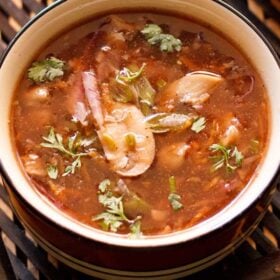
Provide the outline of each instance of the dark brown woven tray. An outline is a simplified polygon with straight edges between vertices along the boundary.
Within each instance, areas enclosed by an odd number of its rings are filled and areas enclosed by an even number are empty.
[[[1,234],[0,243],[0,280],[11,279],[20,279],[24,280],[35,279],[70,279],[74,280],[87,279],[92,279],[60,263],[49,255],[33,241],[29,234],[13,214],[9,205],[7,194],[0,181],[0,230]],[[220,262],[215,265],[188,278],[194,280],[203,279],[234,279],[257,280],[280,279],[280,192],[277,190],[268,211],[260,225],[254,232],[237,250]],[[0,0],[0,28],[1,32],[0,45],[0,56],[9,43],[20,29],[31,17],[37,13],[47,5],[55,1],[51,0]],[[269,39],[280,56],[280,36],[275,29],[267,25],[267,20],[272,19],[276,22],[280,22],[280,12],[277,8],[280,0],[224,0],[233,5],[249,18],[265,35]],[[256,17],[251,13],[252,11]]]

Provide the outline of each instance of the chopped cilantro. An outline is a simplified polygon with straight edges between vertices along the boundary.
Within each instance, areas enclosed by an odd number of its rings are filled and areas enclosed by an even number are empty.
[[[47,166],[47,170],[48,176],[52,179],[57,179],[58,175],[58,170],[57,166],[49,164]]]
[[[191,130],[197,133],[201,132],[206,126],[205,123],[206,125],[206,121],[204,117],[199,117],[201,118],[197,118],[193,123],[191,127]]]
[[[240,151],[238,151],[237,147],[232,148],[228,148],[220,144],[214,144],[209,147],[209,150],[216,154],[216,155],[211,157],[214,161],[214,163],[211,170],[215,171],[223,167],[224,165],[226,168],[227,172],[232,172],[239,167],[241,167],[243,160],[244,157]],[[234,164],[230,162],[234,161]]]
[[[131,234],[135,237],[140,235],[140,224],[136,223],[142,218],[138,216],[134,219],[130,219],[125,215],[123,203],[123,196],[118,197],[114,196],[111,190],[110,191],[111,182],[109,179],[105,179],[99,184],[98,189],[98,201],[105,207],[105,211],[97,215],[91,220],[96,221],[101,221],[101,225],[103,229],[108,231],[117,232],[120,227],[125,223],[130,226]]]
[[[161,51],[166,52],[172,52],[176,51],[178,52],[181,50],[182,44],[181,40],[177,38],[170,34],[166,34],[162,33],[162,30],[158,25],[154,24],[147,24],[141,31],[141,32],[145,37],[149,44],[154,45],[159,45]]]
[[[65,62],[61,60],[54,57],[51,57],[44,60],[34,62],[30,68],[28,70],[28,78],[36,83],[41,83],[53,81],[55,79],[63,76],[64,74]]]

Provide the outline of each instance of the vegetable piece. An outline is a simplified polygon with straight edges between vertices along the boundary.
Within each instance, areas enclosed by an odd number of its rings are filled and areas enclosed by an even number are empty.
[[[47,170],[48,176],[52,179],[57,179],[58,175],[58,171],[57,166],[49,164],[47,166]]]
[[[253,138],[250,142],[250,149],[253,154],[257,154],[259,152],[260,148],[260,142],[258,140],[254,139]]]
[[[145,121],[148,125],[151,130],[155,133],[165,133],[171,131],[183,130],[186,129],[191,126],[191,125],[193,121],[194,117],[190,115],[181,114],[173,113],[156,113],[145,118]]]
[[[51,82],[57,78],[62,77],[64,74],[65,66],[65,62],[61,60],[54,57],[51,57],[44,60],[34,62],[30,68],[28,70],[28,78],[34,82],[37,83]]]
[[[167,85],[167,82],[165,80],[161,79],[160,78],[157,82],[157,86],[159,90],[163,88]]]
[[[238,128],[241,128],[241,125],[239,121],[234,115],[233,113],[230,113],[224,116],[222,125],[224,126],[224,132],[221,136],[220,139],[220,143],[225,146],[227,146],[234,145],[240,137],[241,135],[240,129]]]
[[[121,178],[117,182],[116,186],[114,187],[114,191],[115,191],[123,196],[123,203],[127,217],[131,218],[132,217],[140,216],[145,214],[149,214],[151,210],[151,206],[144,200],[135,193],[128,189],[127,185],[125,183]]]
[[[209,148],[210,151],[217,154],[218,155],[210,157],[214,160],[214,163],[211,170],[215,171],[225,166],[227,172],[232,172],[237,168],[242,166],[243,158],[244,158],[241,152],[235,147],[231,149],[224,146],[220,144],[212,144]],[[235,165],[234,165],[229,161],[234,161]]]
[[[168,170],[175,170],[181,166],[186,162],[186,155],[187,151],[192,147],[184,142],[179,142],[171,144],[167,142],[164,146],[159,149],[157,153],[157,163],[160,167],[165,169]]]
[[[113,232],[117,232],[120,227],[124,223],[128,223],[131,227],[132,233],[139,231],[139,235],[140,234],[140,230],[137,225],[133,226],[141,217],[139,216],[132,220],[127,218],[125,214],[122,200],[124,196],[116,197],[114,196],[110,189],[111,184],[112,184],[110,180],[106,179],[100,183],[98,187],[99,191],[98,198],[99,202],[105,207],[105,211],[102,213],[96,216],[91,220],[96,221],[102,221],[102,226],[105,230],[109,230]]]
[[[206,124],[205,126],[206,121],[204,117],[200,117],[196,119],[193,123],[191,127],[191,130],[197,133],[201,132],[206,126]]]
[[[128,83],[132,82],[139,77],[142,73],[144,69],[145,65],[144,63],[143,63],[140,69],[134,72],[128,68],[125,67],[121,70],[119,72],[116,77],[116,81],[120,83]]]
[[[29,154],[22,156],[21,159],[23,163],[25,170],[29,175],[36,176],[44,177],[48,175],[47,172],[47,168],[45,168],[45,163],[41,157],[40,157],[36,154]]]
[[[117,83],[114,83],[114,81],[111,81],[110,85],[112,97],[116,101],[124,103],[132,102],[138,105],[139,104],[141,110],[144,115],[150,114],[152,106],[154,105],[155,91],[151,85],[147,78],[141,75],[144,69],[145,65],[146,64],[142,64],[141,68],[139,69],[133,65],[128,68],[123,68],[117,75],[115,79]]]
[[[114,101],[123,103],[127,103],[131,102],[132,103],[136,103],[136,94],[132,85],[128,85],[124,83],[120,83],[115,80],[117,79],[114,79],[110,81],[110,93]]]
[[[181,197],[180,195],[176,193],[176,180],[174,176],[170,176],[172,177],[169,177],[169,181],[170,193],[168,197],[168,199],[173,209],[173,210],[177,211],[183,208],[183,204],[181,202]]]
[[[208,100],[212,91],[224,80],[220,75],[214,73],[203,71],[196,71],[190,73],[179,79],[175,81],[165,88],[159,95],[159,100],[158,102],[160,107],[164,107],[161,109],[169,108],[178,102],[189,104],[195,107],[202,104]]]
[[[172,52],[176,51],[178,52],[181,50],[182,44],[181,40],[177,38],[170,34],[166,34],[162,33],[162,30],[158,25],[154,24],[147,24],[141,31],[141,32],[145,37],[149,44],[154,45],[158,44],[160,46],[160,50],[163,52]]]
[[[138,99],[139,97],[140,108],[143,114],[146,116],[150,114],[152,110],[151,110],[154,104],[155,92],[155,91],[146,77],[141,77],[135,85],[135,90],[137,93]]]

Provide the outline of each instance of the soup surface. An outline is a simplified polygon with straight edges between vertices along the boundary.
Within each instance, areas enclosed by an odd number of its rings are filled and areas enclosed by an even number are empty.
[[[124,234],[136,238],[145,235],[165,234],[190,227],[212,216],[231,202],[249,182],[262,158],[267,137],[268,107],[264,87],[258,75],[239,51],[226,40],[212,30],[190,20],[172,16],[147,13],[125,14],[121,13],[96,19],[71,30],[49,44],[26,70],[15,95],[12,109],[11,124],[14,135],[16,150],[25,171],[34,186],[58,207],[79,221],[99,229]]]

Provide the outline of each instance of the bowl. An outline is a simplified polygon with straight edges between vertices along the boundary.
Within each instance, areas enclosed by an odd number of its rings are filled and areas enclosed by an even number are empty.
[[[185,276],[200,270],[218,261],[234,250],[256,227],[264,215],[275,189],[280,161],[280,154],[278,150],[280,143],[280,131],[278,127],[280,122],[279,61],[275,52],[259,31],[238,12],[221,1],[189,0],[166,0],[156,1],[144,0],[140,1],[132,0],[70,0],[66,1],[57,1],[34,17],[17,35],[1,58],[0,81],[1,94],[0,99],[1,108],[0,113],[0,155],[1,173],[13,210],[26,228],[31,232],[38,243],[54,257],[68,265],[85,273],[104,279],[130,279],[134,278],[171,279]],[[125,238],[120,235],[100,231],[79,223],[59,210],[33,188],[23,173],[14,151],[9,124],[10,111],[13,94],[24,70],[37,53],[53,38],[67,29],[90,18],[122,9],[160,11],[185,15],[206,23],[223,34],[241,50],[261,76],[268,95],[270,109],[269,123],[270,121],[269,138],[265,155],[253,178],[246,187],[231,204],[214,216],[188,229],[169,234],[134,240]]]

